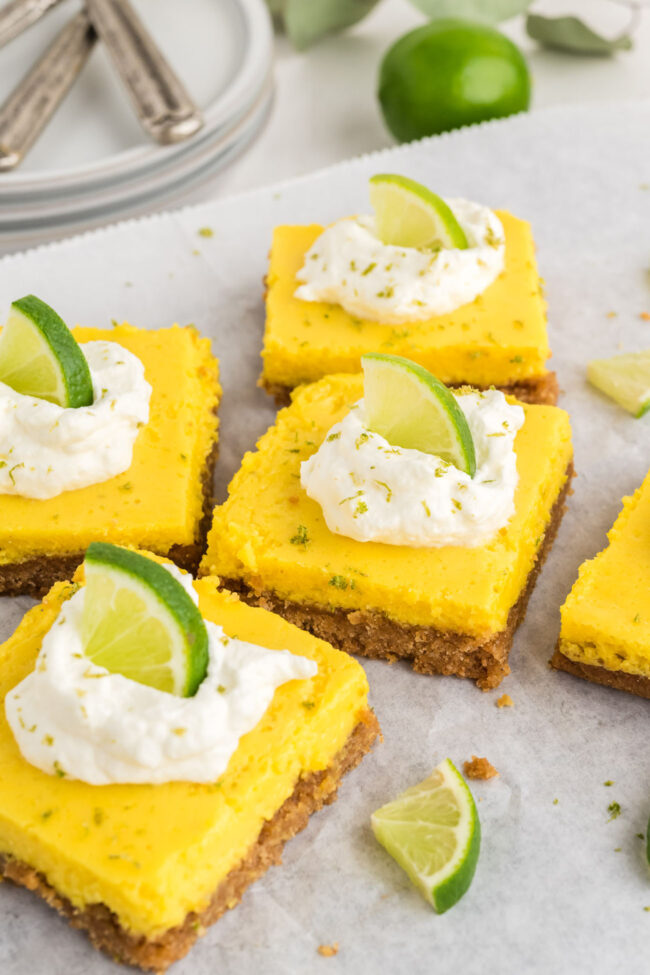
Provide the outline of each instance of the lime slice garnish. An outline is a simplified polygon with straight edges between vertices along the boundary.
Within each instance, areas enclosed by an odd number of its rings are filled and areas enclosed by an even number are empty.
[[[202,616],[183,586],[160,564],[133,551],[110,544],[96,542],[88,547],[85,559],[85,598],[81,622],[81,632],[85,653],[96,665],[153,688],[183,697],[193,697],[206,674],[208,665],[208,635]]]
[[[378,353],[368,353],[361,358],[364,374],[364,397],[366,422],[369,429],[381,435],[394,446],[415,449],[438,456],[471,476],[476,472],[476,461],[474,444],[466,417],[449,389],[426,369],[406,358]]]
[[[9,317],[0,334],[0,380],[18,393],[50,401],[62,407],[80,407],[92,405],[94,397],[91,376],[84,354],[67,326],[52,308],[35,296],[29,295],[12,303]]]
[[[448,910],[466,893],[474,876],[480,848],[480,825],[473,797],[463,778],[450,760],[446,759],[424,781],[402,793],[398,798],[377,810],[371,817],[371,825],[377,839],[404,870],[414,884],[439,914]]]
[[[609,359],[593,360],[587,365],[587,377],[592,384],[636,417],[642,416],[650,407],[650,350],[615,356]]]
[[[418,182],[403,176],[391,174],[379,174],[370,178],[370,198],[375,214],[377,233],[382,243],[404,247],[441,249],[446,248],[466,249],[469,245],[464,231],[448,205],[440,197]]]

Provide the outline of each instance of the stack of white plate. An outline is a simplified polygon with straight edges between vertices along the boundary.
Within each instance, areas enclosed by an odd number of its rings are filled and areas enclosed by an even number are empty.
[[[10,173],[0,173],[0,246],[5,250],[82,229],[119,217],[144,212],[157,204],[179,202],[242,151],[265,121],[271,101],[272,29],[265,2],[258,0],[132,0],[141,17],[204,114],[206,126],[192,138],[176,145],[163,147],[153,143],[141,129],[125,91],[101,44],[97,45],[71,92],[20,167]],[[0,51],[0,101],[4,99],[79,6],[77,0],[68,0]]]

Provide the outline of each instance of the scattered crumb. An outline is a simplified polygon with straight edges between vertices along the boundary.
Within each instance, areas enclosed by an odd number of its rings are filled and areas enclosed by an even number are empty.
[[[610,310],[612,311],[607,312],[607,313],[606,317],[612,319],[612,318],[616,318],[618,314],[616,311]]]
[[[510,695],[504,693],[496,702],[496,706],[500,708],[513,707],[514,703]]]
[[[650,312],[647,312],[643,311],[645,312],[640,313],[640,318],[645,321],[650,321]]]
[[[486,780],[499,775],[498,772],[485,757],[478,757],[473,755],[471,761],[465,761],[463,767],[464,774],[469,778],[474,779]]]
[[[642,833],[637,833],[636,835],[638,839],[644,840],[645,838],[644,834]]]
[[[614,785],[615,784],[613,780],[607,780],[603,782],[603,785],[606,787],[610,787]]]
[[[209,227],[205,226],[198,229],[197,233],[202,237],[206,238],[210,238],[214,236],[214,231]]]
[[[193,249],[192,251],[192,255],[195,256],[200,256],[201,252],[199,249]]]
[[[614,852],[621,852],[623,848],[619,847],[618,848],[614,848]]]
[[[559,803],[559,799],[557,798],[556,797],[553,801],[553,804],[556,805]]]
[[[650,906],[645,906],[643,909],[644,911],[649,912],[650,912]]]
[[[330,945],[324,945],[326,944],[319,945],[317,950],[320,955],[324,957],[332,957],[338,954],[339,948],[339,942],[335,942]]]

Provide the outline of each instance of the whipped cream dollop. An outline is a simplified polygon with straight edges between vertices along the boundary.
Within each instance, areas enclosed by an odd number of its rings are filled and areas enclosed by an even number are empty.
[[[448,313],[473,300],[487,288],[503,270],[505,255],[505,236],[501,221],[490,208],[462,199],[446,200],[464,230],[470,246],[466,249],[445,248],[437,251],[386,245],[377,236],[374,216],[364,216],[342,219],[325,229],[306,254],[303,266],[296,276],[301,284],[294,293],[297,298],[307,301],[322,301],[340,305],[352,315],[389,324],[401,324]]]
[[[209,671],[194,697],[183,698],[145,686],[93,664],[84,654],[79,628],[85,593],[83,587],[65,603],[43,641],[33,672],[5,696],[5,714],[24,759],[44,772],[97,785],[121,783],[161,783],[173,781],[213,782],[224,772],[240,738],[258,724],[271,702],[276,688],[289,680],[310,678],[317,673],[317,663],[285,650],[272,650],[226,636],[221,627],[206,620],[209,638]],[[190,576],[172,566],[164,565],[198,604]]]
[[[151,387],[145,378],[143,365],[137,357],[118,343],[94,340],[81,346],[89,366],[93,385],[94,401],[90,407],[64,408],[47,401],[18,393],[0,381],[0,494],[10,494],[41,500],[107,480],[124,472],[131,466],[133,449],[140,427],[148,422]]]
[[[476,546],[485,542],[507,523],[514,512],[514,496],[518,479],[514,439],[525,419],[521,406],[510,404],[499,390],[458,394],[456,399],[467,419],[475,446],[477,466],[474,478],[436,456],[416,450],[395,447],[378,434],[367,430],[363,400],[359,401],[340,422],[333,426],[316,453],[301,464],[301,483],[307,494],[319,503],[330,531],[361,541],[373,541],[412,547],[432,547],[450,545]]]

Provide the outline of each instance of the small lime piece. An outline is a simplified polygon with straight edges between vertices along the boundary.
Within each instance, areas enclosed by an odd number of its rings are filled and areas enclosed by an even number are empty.
[[[79,345],[66,325],[53,309],[37,297],[29,295],[12,303],[8,319],[0,334],[0,380],[20,394],[47,400],[62,407],[80,407],[92,405],[94,397],[91,377],[87,362]]]
[[[473,439],[466,417],[449,389],[425,368],[403,357],[377,353],[368,353],[361,358],[364,375],[364,398],[366,421],[368,428],[384,437],[391,445],[418,450],[438,456],[473,478],[476,468],[476,457]]]
[[[383,58],[379,74],[378,96],[385,121],[392,134],[400,141],[409,141],[493,118],[506,116],[528,109],[531,91],[531,78],[525,58],[515,44],[494,28],[467,20],[440,18],[409,32],[396,41]]]
[[[377,174],[370,179],[370,198],[375,214],[378,236],[384,244],[415,248],[446,248],[467,249],[469,245],[464,231],[448,205],[438,196],[426,187],[410,178],[395,174]]]
[[[587,368],[587,375],[590,383],[600,390],[637,418],[641,416],[650,408],[650,350],[620,355],[607,359],[589,361]]]
[[[85,654],[96,664],[130,679],[165,692],[185,697],[193,696],[207,673],[208,661],[208,635],[202,616],[184,587],[160,564],[136,552],[107,543],[94,542],[88,547],[85,560],[85,598],[81,622],[81,630]]]
[[[376,838],[404,870],[417,888],[438,913],[443,913],[456,904],[469,888],[474,875],[479,854],[481,831],[474,799],[465,781],[450,760],[446,759],[421,783],[408,789],[396,799],[377,810],[371,817],[371,824]]]

